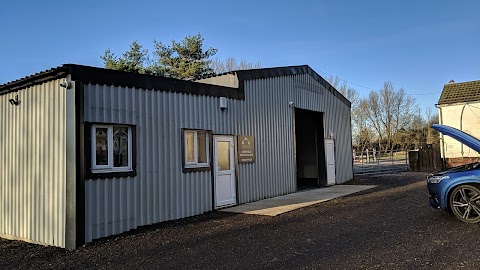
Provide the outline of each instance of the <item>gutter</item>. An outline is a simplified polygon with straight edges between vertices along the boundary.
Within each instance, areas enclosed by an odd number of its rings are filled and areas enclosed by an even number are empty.
[[[446,159],[445,150],[444,141],[444,137],[443,133],[440,133],[441,137],[441,148],[443,159],[443,169],[447,168],[446,167]],[[437,104],[435,104],[435,107],[438,108],[439,112],[439,124],[443,125],[442,111],[442,107]]]

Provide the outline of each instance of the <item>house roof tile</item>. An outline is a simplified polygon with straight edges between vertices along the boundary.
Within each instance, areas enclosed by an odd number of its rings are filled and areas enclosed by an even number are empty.
[[[438,102],[439,106],[440,105],[469,102],[472,101],[480,101],[480,80],[475,81],[466,82],[458,83],[451,83],[445,84],[442,93]]]

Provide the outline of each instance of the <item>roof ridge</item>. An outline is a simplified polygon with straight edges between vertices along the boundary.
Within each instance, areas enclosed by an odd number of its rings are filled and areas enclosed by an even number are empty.
[[[450,83],[446,83],[443,85],[451,85],[464,84],[471,83],[480,82],[480,80],[474,80],[474,81],[458,82],[459,83],[455,82]]]

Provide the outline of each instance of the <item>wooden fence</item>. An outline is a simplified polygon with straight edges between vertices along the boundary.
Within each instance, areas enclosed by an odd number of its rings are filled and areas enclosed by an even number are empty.
[[[427,145],[423,145],[421,149],[409,151],[409,165],[410,171],[423,172],[434,172],[439,171],[443,169],[443,161],[440,152],[440,148],[438,144],[431,144]]]

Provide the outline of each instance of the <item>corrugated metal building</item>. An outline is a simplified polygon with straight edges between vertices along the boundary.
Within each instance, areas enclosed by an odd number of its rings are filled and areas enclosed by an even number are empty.
[[[98,238],[121,233],[144,225],[196,215],[216,209],[295,192],[300,189],[343,183],[353,178],[351,145],[350,102],[308,66],[298,66],[238,71],[192,82],[77,65],[68,64],[0,86],[0,197],[0,236],[71,248]]]

